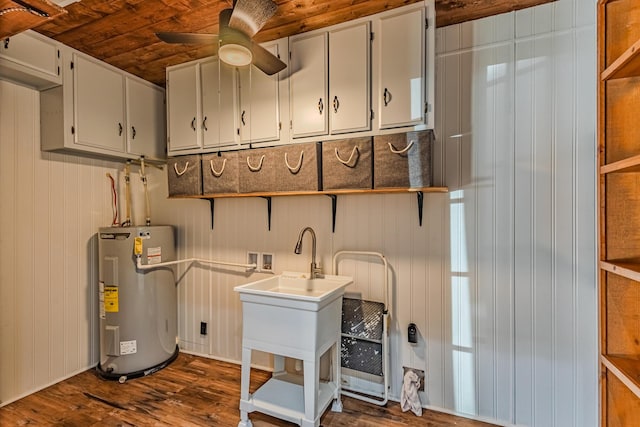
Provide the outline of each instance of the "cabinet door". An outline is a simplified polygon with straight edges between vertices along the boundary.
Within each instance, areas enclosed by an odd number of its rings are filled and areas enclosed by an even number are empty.
[[[113,152],[125,153],[124,81],[123,75],[99,63],[91,58],[74,54],[73,59],[74,69],[74,143],[94,147]]]
[[[217,147],[219,144],[219,132],[220,128],[219,123],[219,95],[218,91],[219,79],[219,62],[216,58],[200,64],[201,76],[202,98],[202,119],[203,147]]]
[[[199,103],[199,77],[200,73],[198,64],[188,64],[190,65],[173,68],[167,71],[167,95],[168,117],[168,150],[170,154],[186,150],[200,148],[201,134]]]
[[[27,31],[5,39],[0,48],[0,58],[11,61],[12,64],[1,62],[0,67],[1,71],[14,72],[20,67],[26,72],[36,77],[44,78],[61,85],[60,60],[60,55],[58,46],[54,40],[37,35],[31,31]]]
[[[279,81],[278,74],[270,76],[253,66],[239,69],[240,81],[239,89],[240,97],[240,135],[242,143],[276,141],[280,139]],[[262,46],[274,55],[279,56],[278,43]]]
[[[346,28],[329,32],[329,84],[330,92],[328,109],[330,109],[330,128],[332,134],[371,130],[370,83],[370,56],[371,34],[369,21]]]
[[[425,28],[424,9],[419,9],[406,13],[380,18],[379,69],[378,101],[379,109],[379,127],[383,129],[420,124],[424,122],[425,101],[424,60]]]
[[[218,116],[219,124],[219,146],[235,145],[237,141],[236,137],[239,133],[237,122],[238,101],[237,100],[237,68],[231,66],[220,61],[219,76],[219,112]]]
[[[165,157],[165,118],[164,93],[161,88],[127,77],[126,82],[127,118],[127,153],[154,159],[161,159]]]
[[[322,33],[310,36],[292,37],[290,41],[290,80],[291,114],[293,138],[328,134],[327,120],[327,74],[328,70],[327,63],[327,33]]]

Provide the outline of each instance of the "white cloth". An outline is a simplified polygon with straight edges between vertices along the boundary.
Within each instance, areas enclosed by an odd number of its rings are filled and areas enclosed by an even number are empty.
[[[420,378],[414,371],[407,371],[404,376],[401,394],[401,407],[404,412],[411,410],[416,416],[422,416],[422,407],[418,393],[418,390],[420,386]]]

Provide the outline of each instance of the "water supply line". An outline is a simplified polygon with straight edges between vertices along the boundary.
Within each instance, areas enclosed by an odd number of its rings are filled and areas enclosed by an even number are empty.
[[[126,227],[131,226],[131,200],[130,177],[130,161],[127,161],[124,168],[125,192],[125,218],[121,225],[121,226]]]
[[[140,178],[143,184],[145,201],[145,222],[146,226],[151,226],[150,211],[150,206],[148,190],[146,173],[145,172],[145,166],[144,155],[140,159]]]
[[[237,263],[213,260],[202,259],[198,258],[191,258],[182,260],[170,261],[153,264],[142,264],[142,258],[139,254],[136,257],[136,268],[140,270],[148,270],[156,268],[179,264],[184,263],[193,263],[210,264],[227,266],[240,267],[251,269],[257,269],[257,263],[247,264]]]
[[[117,193],[115,185],[115,181],[112,175],[107,171],[106,175],[110,182],[112,198],[112,212],[113,214],[111,226],[117,227],[119,225],[118,220],[118,200]]]

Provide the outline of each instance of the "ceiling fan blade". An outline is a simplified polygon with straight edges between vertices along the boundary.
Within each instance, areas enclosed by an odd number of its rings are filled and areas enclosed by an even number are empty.
[[[189,33],[173,32],[157,32],[156,35],[159,39],[167,43],[192,44],[208,44],[217,43],[218,39],[218,35],[214,34]]]
[[[251,37],[256,34],[275,13],[278,5],[271,0],[237,0],[234,5],[232,14],[229,23],[230,27],[241,31],[248,36]]]
[[[268,75],[272,75],[278,73],[286,68],[286,64],[273,54],[256,43],[252,42],[251,47],[252,57],[253,55],[252,63],[259,69]]]

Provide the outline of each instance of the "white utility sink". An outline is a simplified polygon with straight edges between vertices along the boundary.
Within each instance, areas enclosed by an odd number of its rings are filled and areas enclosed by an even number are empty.
[[[321,278],[309,279],[309,273],[285,272],[283,274],[235,287],[235,291],[241,293],[241,296],[252,295],[256,297],[266,297],[284,300],[276,305],[311,309],[315,304],[318,308],[324,305],[323,303],[331,301],[344,293],[344,288],[353,282],[352,277],[327,275]],[[295,302],[309,303],[313,304],[300,304]]]
[[[238,286],[233,289],[240,294],[243,310],[243,351],[240,406],[241,420],[238,425],[242,427],[252,426],[247,413],[258,411],[290,421],[304,427],[318,427],[321,414],[334,399],[334,410],[341,410],[340,395],[340,366],[339,351],[342,298],[346,287],[354,281],[351,277],[326,275],[320,278],[309,279],[310,273],[285,272],[280,275]],[[274,354],[274,373],[272,378],[253,394],[249,394],[250,366],[252,349]],[[293,380],[284,371],[284,356],[302,360],[304,364],[304,379],[303,384]],[[319,381],[319,364],[320,356],[331,349],[333,381]]]

